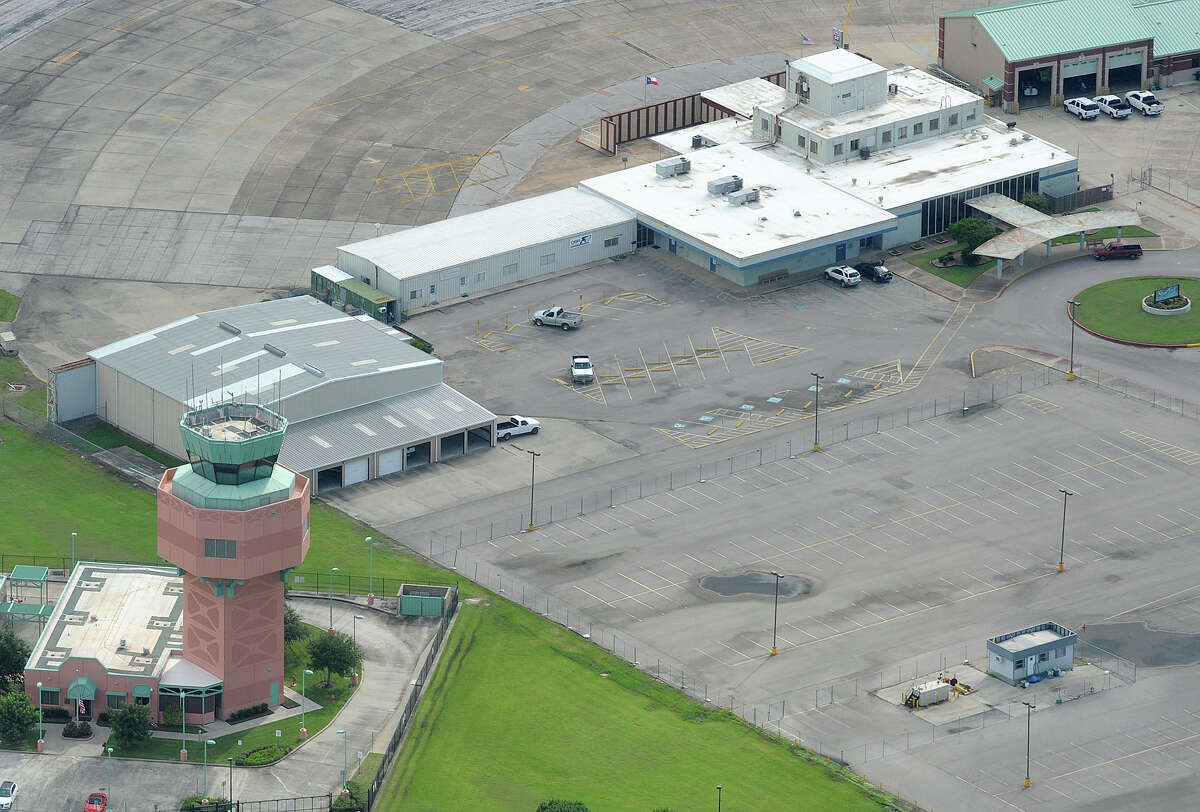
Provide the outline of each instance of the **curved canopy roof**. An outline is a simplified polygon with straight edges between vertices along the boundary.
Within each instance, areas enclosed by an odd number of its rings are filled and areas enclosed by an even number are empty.
[[[965,201],[970,207],[1016,227],[1004,232],[976,248],[974,254],[1001,259],[1015,259],[1027,250],[1058,237],[1106,228],[1141,225],[1140,215],[1135,211],[1120,209],[1075,213],[1056,217],[1044,213],[999,194],[990,194]]]

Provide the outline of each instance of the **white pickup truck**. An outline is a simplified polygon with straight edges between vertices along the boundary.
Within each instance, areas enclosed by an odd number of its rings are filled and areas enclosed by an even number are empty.
[[[581,326],[583,317],[580,313],[569,312],[560,307],[554,307],[533,312],[532,323],[536,326],[547,326],[560,327],[564,330],[570,330]]]
[[[1093,98],[1093,100],[1099,108],[1101,112],[1114,119],[1120,119],[1127,118],[1130,114],[1133,108],[1118,96],[1114,95],[1104,95]]]
[[[1068,113],[1074,115],[1081,120],[1090,120],[1098,117],[1100,109],[1097,103],[1086,97],[1067,99],[1064,103],[1064,110]]]
[[[537,434],[540,428],[540,423],[537,419],[523,417],[519,415],[513,415],[502,420],[498,420],[496,426],[496,435],[499,440],[507,440],[514,436],[525,434]]]
[[[1152,92],[1146,91],[1131,91],[1125,94],[1125,99],[1132,108],[1140,112],[1145,116],[1154,116],[1159,115],[1163,112],[1164,106],[1162,102],[1156,98]]]
[[[594,382],[594,370],[589,356],[585,355],[572,355],[571,372],[572,383],[584,383],[589,384]]]

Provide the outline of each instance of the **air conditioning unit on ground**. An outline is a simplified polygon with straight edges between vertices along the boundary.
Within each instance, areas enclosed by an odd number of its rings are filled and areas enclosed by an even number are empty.
[[[708,181],[707,186],[708,192],[713,195],[724,195],[741,189],[743,185],[742,179],[736,175],[732,175]]]

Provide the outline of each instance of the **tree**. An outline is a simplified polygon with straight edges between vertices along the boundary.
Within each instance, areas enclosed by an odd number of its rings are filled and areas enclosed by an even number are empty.
[[[1040,193],[1030,192],[1024,195],[1021,202],[1025,205],[1047,214],[1051,213],[1050,208],[1051,204],[1048,196]]]
[[[305,638],[308,633],[308,629],[304,625],[300,615],[295,609],[290,606],[285,606],[283,624],[284,640],[285,644],[289,644]]]
[[[588,808],[581,802],[555,799],[541,802],[537,808],[537,812],[589,812]]]
[[[31,704],[27,695],[22,692],[12,692],[0,697],[0,739],[9,742],[18,742],[24,739],[31,727],[37,723],[38,717],[37,709]]]
[[[970,262],[974,260],[974,249],[998,234],[998,230],[994,226],[981,219],[972,217],[962,219],[951,225],[947,230],[951,237],[965,245],[962,253],[964,262]]]
[[[150,739],[150,726],[148,708],[138,705],[127,705],[112,715],[111,722],[112,736],[117,745],[123,749],[128,748]]]
[[[31,646],[9,629],[4,629],[0,634],[0,677],[10,677],[19,678],[23,676],[26,664],[31,654]]]
[[[307,665],[315,670],[324,670],[326,674],[326,684],[330,683],[332,673],[348,677],[361,665],[362,659],[361,651],[349,636],[338,632],[327,632],[310,637],[308,644],[309,657]]]

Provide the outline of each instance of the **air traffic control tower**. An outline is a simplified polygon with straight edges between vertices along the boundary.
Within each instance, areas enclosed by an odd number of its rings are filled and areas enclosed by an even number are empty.
[[[181,569],[183,580],[183,659],[195,668],[200,682],[209,682],[208,695],[219,697],[214,716],[222,720],[235,711],[259,703],[280,704],[284,674],[284,586],[288,572],[301,564],[309,549],[310,480],[275,463],[288,421],[262,406],[230,402],[186,413],[179,426],[190,463],[167,471],[158,488],[158,554]]]

